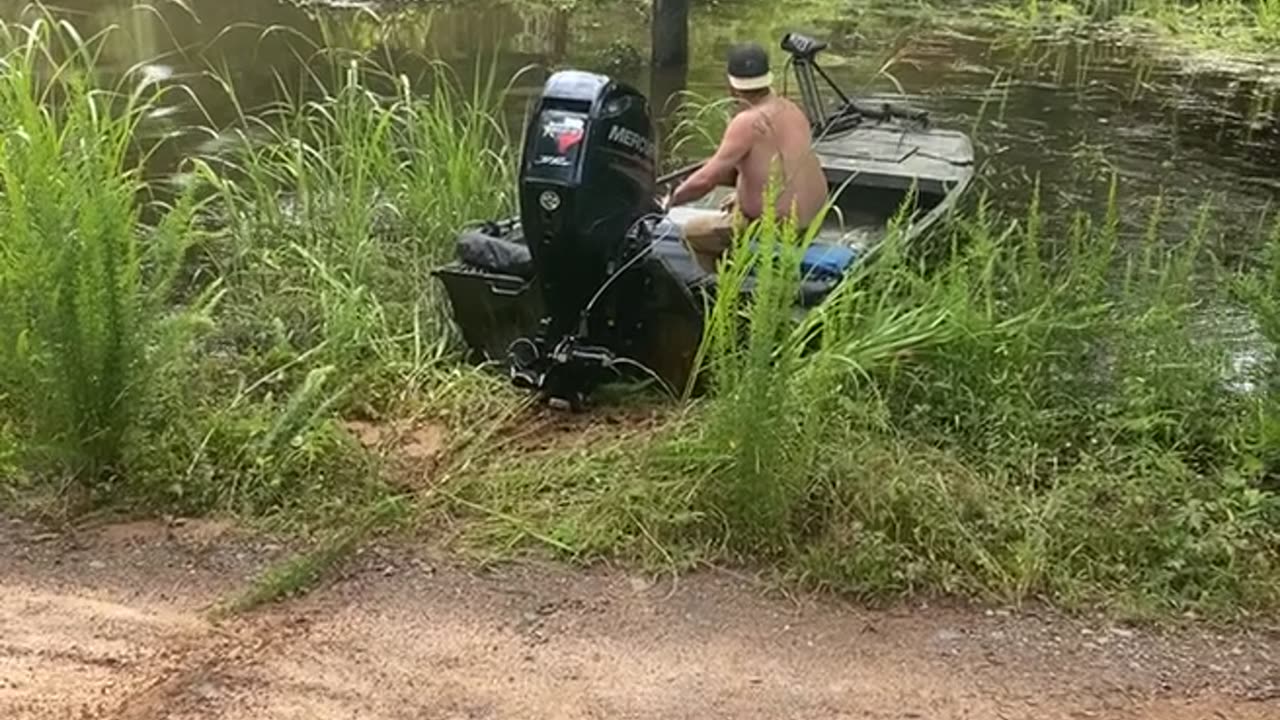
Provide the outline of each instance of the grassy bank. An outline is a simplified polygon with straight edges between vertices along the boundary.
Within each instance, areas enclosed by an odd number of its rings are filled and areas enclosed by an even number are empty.
[[[1274,391],[1232,391],[1227,348],[1204,331],[1203,319],[1219,302],[1246,301],[1270,341],[1275,276],[1268,270],[1238,278],[1199,278],[1213,222],[1208,207],[1195,234],[1170,245],[1156,210],[1143,237],[1121,238],[1116,214],[1044,228],[1034,200],[1023,217],[1000,218],[981,208],[950,228],[951,250],[941,262],[921,265],[895,235],[859,277],[798,328],[783,322],[803,237],[766,219],[759,255],[739,245],[728,266],[728,281],[751,268],[769,289],[744,308],[728,293],[718,302],[706,346],[714,391],[664,429],[633,434],[608,445],[502,461],[460,483],[466,508],[486,508],[479,529],[485,547],[540,543],[579,561],[620,554],[656,568],[680,569],[702,562],[764,562],[792,579],[869,598],[941,593],[1015,603],[1037,597],[1069,605],[1103,604],[1139,614],[1272,607],[1277,600],[1280,523]],[[1269,388],[1277,368],[1265,363],[1248,380]],[[769,247],[781,248],[780,261],[765,263]]]
[[[101,87],[95,58],[106,37],[83,39],[48,15],[31,24],[4,26],[0,94],[4,141],[0,161],[4,190],[0,221],[4,242],[0,407],[15,449],[2,455],[22,470],[7,477],[11,496],[45,496],[82,508],[107,503],[184,512],[221,511],[286,519],[339,517],[389,492],[380,463],[338,420],[409,416],[425,403],[437,414],[449,414],[458,372],[452,362],[454,347],[438,289],[427,270],[449,251],[456,227],[504,208],[510,183],[508,140],[495,118],[498,87],[437,68],[425,93],[411,93],[406,79],[381,72],[374,63],[317,53],[311,78],[269,108],[244,108],[230,125],[183,129],[188,135],[219,137],[216,154],[189,156],[173,183],[143,177],[142,166],[159,145],[147,119],[164,104],[195,102],[181,85],[146,82],[140,72]],[[235,85],[218,76],[222,89],[237,103]]]
[[[501,379],[465,365],[431,266],[448,255],[458,227],[511,210],[513,141],[497,122],[501,90],[494,77],[456,78],[443,67],[416,85],[363,59],[316,56],[316,76],[264,113],[245,107],[233,125],[200,129],[223,139],[221,152],[189,158],[176,186],[143,177],[150,113],[184,88],[127,78],[117,87],[98,86],[93,45],[48,20],[31,27],[5,26],[0,72],[0,462],[4,499],[30,507],[125,508],[146,513],[227,513],[307,528],[404,520],[413,501],[427,521],[449,518],[487,552],[542,546],[579,561],[613,556],[674,570],[706,561],[762,563],[793,580],[871,598],[934,593],[1012,602],[1037,597],[1150,612],[1272,609],[1280,599],[1280,437],[1274,361],[1254,366],[1246,392],[1229,372],[1230,349],[1206,328],[1224,306],[1250,317],[1266,348],[1280,339],[1280,232],[1257,239],[1257,266],[1221,269],[1207,254],[1215,234],[1212,207],[1189,235],[1170,229],[1158,207],[1138,236],[1122,235],[1116,187],[1108,213],[1048,223],[1034,196],[1016,216],[999,216],[984,203],[949,226],[927,265],[897,230],[857,277],[798,327],[786,321],[802,237],[769,217],[758,227],[762,253],[739,244],[726,267],[725,287],[755,272],[761,289],[746,306],[725,292],[715,308],[704,350],[711,393],[666,411],[660,423],[594,432],[594,442],[518,443],[531,415]],[[249,605],[306,584],[358,540],[339,532],[317,559],[268,578]],[[396,452],[401,436],[413,438],[417,455]]]
[[[1154,43],[1165,47],[1170,53],[1196,51],[1219,56],[1257,56],[1274,59],[1280,37],[1280,5],[1272,0],[1002,0],[995,2],[978,2],[946,6],[960,16],[1006,25],[1014,31],[1056,32],[1090,30]]]

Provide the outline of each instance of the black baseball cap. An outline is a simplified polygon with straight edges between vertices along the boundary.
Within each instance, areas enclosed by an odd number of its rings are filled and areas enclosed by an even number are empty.
[[[758,43],[742,43],[732,47],[728,53],[727,71],[730,84],[735,89],[747,91],[768,88],[772,83],[772,75],[770,70],[768,53]]]

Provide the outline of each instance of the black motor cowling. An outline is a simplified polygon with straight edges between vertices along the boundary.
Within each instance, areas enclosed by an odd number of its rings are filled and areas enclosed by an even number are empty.
[[[672,395],[687,386],[700,340],[704,307],[672,266],[695,265],[680,241],[680,233],[658,204],[654,128],[645,97],[633,88],[598,74],[563,70],[549,78],[527,124],[518,179],[519,218],[471,226],[458,236],[458,261],[435,272],[444,282],[460,331],[477,360],[504,361],[511,380],[518,387],[534,391],[555,407],[582,408],[595,388],[612,380],[654,380]]]
[[[656,142],[647,100],[638,90],[603,75],[570,70],[553,74],[546,83],[528,125],[519,178],[519,196],[521,224],[548,312],[544,330],[548,339],[576,331],[588,303],[624,259],[628,232],[642,216],[656,211]]]

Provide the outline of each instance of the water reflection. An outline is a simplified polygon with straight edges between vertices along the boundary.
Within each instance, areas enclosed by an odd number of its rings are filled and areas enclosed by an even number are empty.
[[[1186,201],[1169,203],[1189,218],[1208,190],[1233,199],[1220,213],[1230,228],[1256,225],[1258,209],[1275,198],[1280,134],[1274,116],[1276,89],[1265,82],[1207,71],[1190,75],[1150,54],[1098,40],[1075,38],[1047,41],[1024,34],[964,33],[922,27],[915,17],[863,10],[836,14],[825,0],[725,0],[697,10],[691,28],[691,67],[655,77],[627,51],[629,38],[644,38],[644,9],[637,3],[592,3],[570,11],[541,0],[478,1],[454,4],[416,3],[375,10],[360,4],[335,9],[270,0],[191,0],[185,5],[161,0],[142,7],[127,0],[60,0],[59,11],[88,37],[113,28],[102,46],[101,72],[111,80],[136,67],[154,82],[187,84],[193,96],[176,96],[151,120],[153,133],[177,133],[190,124],[226,125],[274,100],[282,89],[294,92],[304,77],[329,71],[315,56],[321,46],[369,54],[417,79],[432,60],[447,60],[463,78],[495,61],[500,82],[528,65],[544,68],[521,77],[510,99],[514,121],[552,67],[569,65],[609,71],[648,90],[664,130],[684,89],[715,98],[723,95],[722,56],[728,44],[749,37],[772,45],[787,30],[814,32],[832,41],[825,65],[838,82],[854,91],[875,94],[905,93],[908,100],[931,109],[937,122],[973,132],[985,162],[983,179],[999,200],[1022,204],[1035,177],[1062,209],[1096,206],[1105,200],[1107,172],[1119,172],[1134,202],[1161,192]],[[208,138],[191,133],[154,159],[158,171]],[[0,0],[0,16],[19,18],[26,0]],[[233,103],[210,70],[230,81],[240,104]],[[1137,228],[1145,220],[1136,212],[1124,218]]]

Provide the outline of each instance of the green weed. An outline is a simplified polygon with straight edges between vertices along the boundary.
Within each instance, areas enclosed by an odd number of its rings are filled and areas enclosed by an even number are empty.
[[[1104,603],[1119,609],[1156,614],[1182,608],[1230,612],[1243,607],[1268,607],[1275,603],[1277,499],[1237,476],[1207,477],[1191,470],[1174,454],[1143,450],[1098,452],[1033,484],[1008,472],[978,470],[953,455],[914,441],[872,436],[863,438],[830,487],[831,518],[823,534],[808,545],[790,569],[797,579],[871,599],[910,594],[961,595],[1008,603],[1044,598],[1068,606]]]
[[[802,504],[820,470],[832,416],[841,414],[840,396],[858,391],[873,373],[945,337],[946,307],[895,303],[908,289],[904,287],[903,216],[895,218],[878,256],[799,323],[793,318],[801,287],[801,259],[821,221],[802,234],[789,217],[777,218],[767,201],[765,215],[739,235],[722,265],[697,362],[701,372],[709,374],[712,397],[703,417],[702,443],[724,454],[694,496],[694,508],[731,537],[725,544],[747,554],[784,550],[803,521]],[[744,422],[744,418],[762,418],[761,422]]]
[[[990,16],[1016,30],[1048,28],[1078,28],[1086,23],[1096,28],[1101,25],[1140,30],[1150,39],[1154,38],[1181,48],[1270,53],[1280,32],[1280,8],[1274,0],[1204,0],[1183,2],[1172,0],[1012,0],[980,7],[979,14]]]
[[[298,597],[314,588],[346,561],[373,532],[387,527],[404,516],[404,505],[395,497],[380,501],[356,514],[350,523],[327,535],[311,550],[297,554],[284,562],[272,566],[258,576],[247,589],[213,608],[211,614],[215,619],[248,612],[264,605]]]
[[[395,502],[384,465],[343,427],[343,416],[432,418],[453,430],[439,473],[418,498],[473,516],[472,537],[501,552],[535,543],[580,561],[617,554],[675,570],[699,562],[767,562],[801,581],[869,597],[949,593],[1015,602],[1035,597],[1146,610],[1272,608],[1277,601],[1280,436],[1274,359],[1258,364],[1252,394],[1227,387],[1227,351],[1201,327],[1222,304],[1243,304],[1270,345],[1280,342],[1280,233],[1269,239],[1261,270],[1247,272],[1230,289],[1200,273],[1215,229],[1208,206],[1190,236],[1169,243],[1160,202],[1142,232],[1126,232],[1114,183],[1107,212],[1047,221],[1037,191],[1024,211],[1001,215],[985,199],[919,248],[909,243],[909,214],[893,219],[882,243],[825,302],[796,317],[800,255],[812,238],[770,214],[737,239],[725,260],[698,361],[709,391],[655,428],[631,428],[612,440],[531,452],[506,435],[524,407],[505,384],[449,362],[456,347],[430,267],[447,257],[459,226],[512,211],[512,144],[498,118],[502,93],[492,76],[475,78],[473,91],[438,65],[418,93],[415,82],[362,58],[317,57],[301,91],[281,81],[280,102],[261,115],[241,107],[233,127],[205,129],[234,140],[230,152],[194,159],[184,192],[168,198],[140,176],[139,123],[163,92],[153,84],[108,91],[94,86],[92,43],[49,21],[6,29],[0,90],[0,472],[15,471],[6,494],[72,479],[116,500],[191,513],[217,509],[288,523],[337,523],[346,528],[310,554],[268,573],[235,607],[248,608],[311,586],[348,554],[367,529],[359,510]],[[718,107],[692,103],[677,136],[704,143],[697,131]],[[235,86],[221,78],[226,95],[239,108]]]
[[[1113,183],[1111,210],[1098,222],[1079,214],[1062,228],[1041,218],[1036,199],[1021,219],[1000,218],[984,201],[930,241],[946,248],[942,258],[925,264],[904,240],[907,215],[896,218],[884,244],[825,302],[798,321],[793,316],[798,254],[808,242],[785,223],[766,217],[738,240],[722,268],[702,356],[710,393],[667,427],[592,449],[543,454],[520,463],[501,455],[487,471],[457,484],[462,510],[485,510],[479,528],[490,547],[514,548],[531,539],[579,561],[618,553],[673,569],[699,561],[768,562],[801,581],[874,599],[915,594],[958,595],[1010,602],[1042,597],[1067,605],[1100,603],[1138,613],[1265,607],[1276,602],[1280,499],[1240,451],[1246,443],[1275,448],[1256,431],[1259,399],[1226,390],[1224,349],[1199,334],[1197,316],[1217,297],[1196,283],[1213,222],[1207,210],[1197,231],[1176,246],[1161,242],[1159,203],[1142,238],[1120,237],[1118,190]]]
[[[383,69],[364,57],[333,66],[339,84],[329,88],[316,73],[296,92],[282,86],[278,106],[256,115],[243,110],[238,126],[227,131],[239,138],[229,156],[208,157],[199,178],[214,192],[219,217],[231,229],[218,259],[231,289],[224,316],[230,340],[242,354],[317,352],[314,362],[334,364],[339,373],[375,385],[384,377],[424,377],[424,368],[438,365],[448,353],[451,328],[444,313],[443,295],[429,271],[452,251],[452,239],[463,224],[503,214],[511,203],[510,143],[498,118],[499,94],[492,75],[478,78],[470,96],[444,66],[435,66],[426,95],[415,94],[407,77]],[[224,81],[225,93],[235,102],[235,86]]]
[[[226,375],[206,373],[192,379],[189,389],[198,391],[188,402],[165,413],[166,426],[155,428],[153,445],[129,487],[133,502],[194,514],[216,510],[253,518],[268,518],[291,526],[321,524],[390,492],[381,459],[361,446],[336,417],[334,408],[352,389],[334,383],[332,367],[308,369],[296,366],[272,374],[229,394]]]
[[[133,141],[139,121],[163,93],[145,82],[109,90],[93,85],[96,39],[81,40],[71,28],[44,16],[28,26],[0,26],[0,183],[0,252],[0,390],[6,413],[23,439],[24,466],[32,473],[70,479],[80,490],[109,491],[146,443],[133,435],[140,417],[158,397],[165,379],[190,358],[190,345],[217,297],[216,285],[205,289],[184,306],[172,304],[175,280],[188,248],[200,236],[193,222],[199,205],[191,195],[180,196],[171,206],[155,208],[156,222],[144,223],[139,197],[144,191]]]
[[[202,128],[208,134],[238,138],[228,153],[192,157],[175,184],[142,175],[150,151],[144,120],[173,93],[197,101],[183,86],[125,79],[115,89],[97,86],[99,50],[111,31],[87,40],[48,13],[25,25],[3,25],[0,71],[0,229],[0,418],[22,476],[5,482],[7,488],[90,489],[98,500],[185,512],[224,510],[291,523],[325,521],[388,493],[382,464],[354,440],[339,419],[344,412],[382,418],[441,399],[434,411],[445,415],[463,403],[450,394],[475,384],[447,362],[455,346],[440,290],[428,271],[449,253],[460,225],[503,213],[512,183],[509,142],[497,113],[501,93],[492,73],[465,80],[436,64],[421,84],[378,66],[367,57],[339,59],[322,51],[300,91],[281,81],[278,104],[257,115],[241,105],[233,84],[213,72],[239,114],[229,128]]]
[[[176,442],[191,458],[173,492],[195,507],[232,507],[246,513],[329,517],[387,491],[381,463],[357,446],[336,418],[449,414],[459,401],[446,398],[476,384],[451,364],[457,347],[441,289],[429,272],[451,254],[454,235],[464,224],[504,214],[513,184],[508,136],[498,117],[501,93],[492,74],[476,77],[470,89],[444,65],[433,65],[424,94],[408,79],[361,56],[340,61],[322,51],[314,64],[340,80],[326,85],[317,69],[298,91],[281,84],[279,102],[263,113],[241,112],[237,125],[221,132],[237,137],[230,153],[202,157],[192,186],[208,193],[209,219],[223,230],[205,250],[229,291],[218,318],[219,362],[208,364],[203,407]],[[224,81],[223,90],[235,102],[235,86]]]

